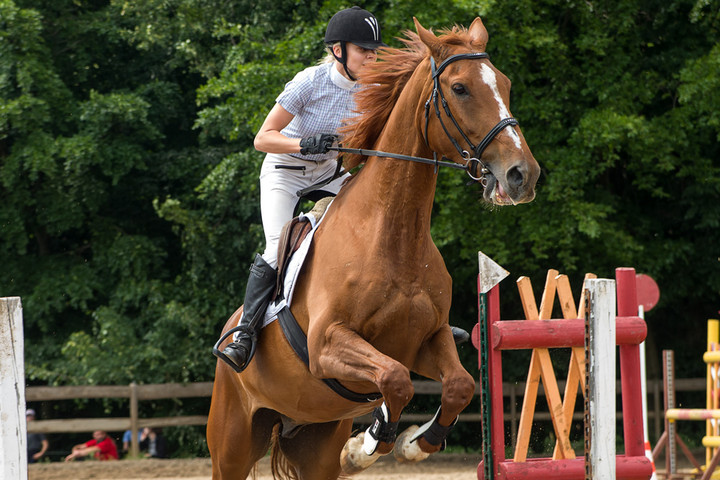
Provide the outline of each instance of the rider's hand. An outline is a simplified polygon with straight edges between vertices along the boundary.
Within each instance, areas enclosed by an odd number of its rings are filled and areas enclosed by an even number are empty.
[[[301,151],[300,153],[304,155],[315,154],[320,154],[327,153],[329,149],[338,138],[338,136],[333,134],[316,134],[316,135],[302,139],[300,142]]]

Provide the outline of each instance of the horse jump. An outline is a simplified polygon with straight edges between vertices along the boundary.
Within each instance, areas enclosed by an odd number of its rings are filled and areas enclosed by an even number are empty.
[[[578,480],[587,478],[586,459],[576,458],[569,440],[570,424],[579,386],[586,392],[585,364],[585,289],[580,301],[581,309],[576,309],[568,278],[550,269],[539,310],[526,276],[517,281],[527,320],[500,320],[498,286],[484,293],[480,288],[480,320],[473,333],[473,341],[479,349],[479,360],[487,363],[487,388],[483,390],[483,426],[484,458],[478,467],[478,480],[511,480],[523,478],[551,478],[561,480]],[[654,467],[645,455],[644,445],[639,346],[646,336],[646,324],[638,315],[638,307],[635,270],[630,268],[617,268],[616,273],[617,297],[616,342],[620,349],[620,363],[625,454],[615,456],[615,470],[618,479],[649,479]],[[502,350],[533,349],[531,363],[514,454],[513,458],[505,458],[502,380]],[[526,458],[538,388],[542,378],[557,440],[552,458]],[[547,348],[572,348],[568,377],[564,397],[560,396]],[[550,320],[556,293],[564,319]],[[596,428],[603,419],[587,417],[585,428],[593,421]],[[586,280],[592,281],[593,275],[587,275]]]
[[[720,320],[710,318],[707,323],[707,348],[702,357],[707,366],[706,383],[706,408],[675,408],[674,357],[674,352],[670,350],[663,350],[663,368],[665,413],[665,431],[657,443],[652,455],[657,455],[665,448],[666,479],[686,477],[677,468],[677,448],[678,444],[687,458],[696,469],[690,475],[696,477],[701,475],[701,480],[709,480],[720,464]],[[701,465],[676,432],[678,420],[706,421],[706,434],[702,439],[702,443],[706,450],[706,456],[705,465]]]
[[[25,415],[25,388],[24,347],[22,304],[20,297],[6,297],[0,299],[0,366],[0,409],[3,417],[0,423],[0,448],[3,452],[0,458],[0,478],[27,478],[27,421]]]

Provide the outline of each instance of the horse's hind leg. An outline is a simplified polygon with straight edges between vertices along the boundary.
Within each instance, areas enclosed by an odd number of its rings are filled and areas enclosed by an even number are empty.
[[[308,425],[301,428],[296,435],[291,438],[284,438],[280,437],[279,442],[280,449],[287,460],[296,470],[299,480],[333,480],[338,478],[341,472],[340,454],[344,445],[352,430],[352,419],[346,419],[341,421]]]
[[[270,447],[272,430],[279,417],[277,413],[267,410],[261,410],[253,414],[248,411],[248,404],[240,387],[236,385],[230,367],[218,361],[207,428],[207,440],[212,462],[212,480],[243,480],[247,478],[257,461],[264,456]]]

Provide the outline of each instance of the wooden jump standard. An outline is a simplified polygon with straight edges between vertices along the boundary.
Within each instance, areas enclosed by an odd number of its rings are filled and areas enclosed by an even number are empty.
[[[675,408],[675,393],[674,352],[670,350],[663,350],[663,369],[665,414],[665,431],[659,439],[653,453],[654,457],[665,450],[666,469],[665,478],[669,480],[688,477],[710,480],[717,477],[716,470],[720,463],[720,403],[720,320],[710,318],[707,323],[707,350],[703,355],[703,360],[706,364],[707,375],[706,408]],[[706,458],[705,465],[701,465],[677,433],[676,421],[706,421],[706,434],[702,439],[702,444],[706,449]],[[685,456],[694,466],[694,470],[689,472],[680,472],[677,466],[677,446],[679,446]]]
[[[479,351],[481,376],[487,375],[484,386],[481,378],[481,394],[483,398],[483,460],[478,467],[478,480],[504,480],[531,479],[576,480],[589,478],[584,458],[576,458],[569,440],[570,426],[579,386],[585,393],[585,335],[584,294],[580,301],[580,311],[576,309],[567,276],[552,270],[548,272],[544,293],[539,309],[536,305],[529,279],[522,276],[517,283],[527,320],[500,320],[499,287],[495,283],[490,289],[482,275],[483,258],[478,282],[480,319],[473,332],[473,342]],[[616,456],[616,478],[620,480],[648,480],[654,467],[645,454],[644,440],[639,345],[645,338],[647,331],[644,320],[639,317],[635,271],[631,268],[617,268],[616,273],[617,298],[616,343],[619,347],[625,453]],[[505,458],[505,434],[503,417],[502,366],[502,350],[533,349],[514,458]],[[557,440],[553,458],[526,458],[539,381],[542,380]],[[547,348],[572,348],[570,366],[563,400],[560,395]],[[551,319],[556,293],[564,319]],[[586,279],[595,277],[588,273]]]

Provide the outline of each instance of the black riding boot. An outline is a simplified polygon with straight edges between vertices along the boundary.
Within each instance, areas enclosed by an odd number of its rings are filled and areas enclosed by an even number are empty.
[[[277,270],[268,264],[258,253],[250,269],[250,273],[246,289],[243,311],[243,315],[238,327],[239,331],[237,340],[229,344],[222,352],[226,357],[222,360],[230,361],[236,365],[230,365],[239,373],[246,368],[254,354],[259,329],[271,296],[276,284]]]
[[[470,334],[463,329],[459,327],[451,326],[451,329],[453,336],[454,341],[456,345],[459,345],[466,342],[470,339]]]

